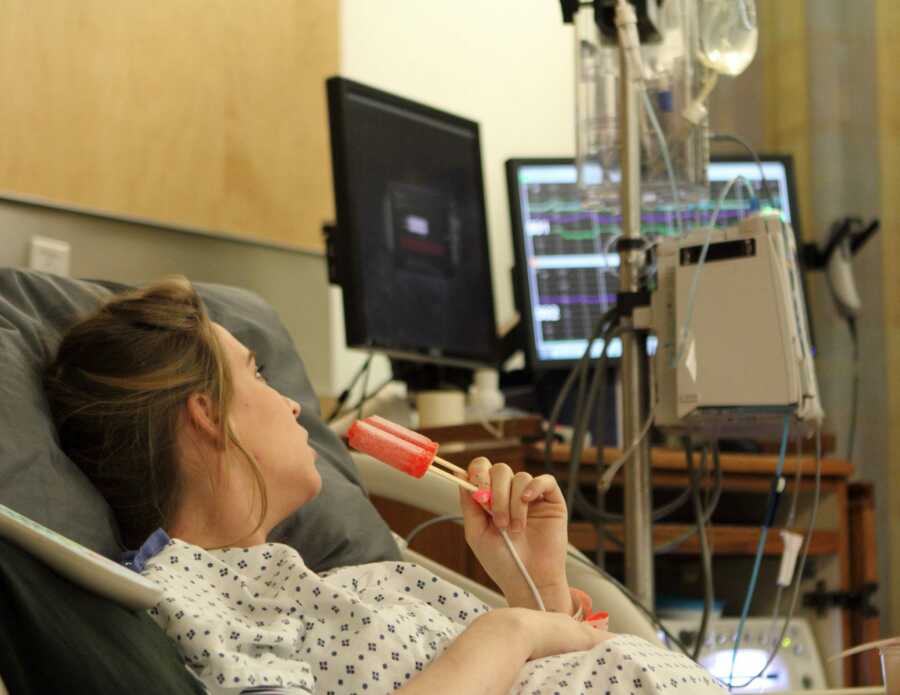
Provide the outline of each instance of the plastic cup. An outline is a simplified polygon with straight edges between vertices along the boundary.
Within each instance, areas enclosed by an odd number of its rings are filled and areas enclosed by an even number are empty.
[[[879,648],[882,666],[883,679],[886,695],[900,695],[900,644],[896,644]]]
[[[465,394],[461,391],[447,390],[419,391],[417,398],[417,407],[419,415],[419,427],[434,427],[456,425],[465,423]]]

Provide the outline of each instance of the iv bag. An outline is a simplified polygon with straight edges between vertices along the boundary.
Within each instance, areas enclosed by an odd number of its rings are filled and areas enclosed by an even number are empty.
[[[646,78],[638,99],[638,124],[640,135],[641,201],[643,205],[668,207],[670,212],[684,205],[704,199],[708,195],[707,180],[708,151],[705,121],[695,128],[680,115],[700,88],[703,69],[698,60],[696,0],[667,0],[660,8],[659,16],[661,40],[654,44],[642,44],[641,53]],[[576,120],[576,165],[579,192],[584,209],[616,212],[620,209],[619,182],[621,177],[620,68],[619,46],[616,39],[606,37],[597,27],[591,3],[586,3],[575,14]],[[666,148],[660,143],[660,133],[665,137]],[[652,109],[659,131],[647,109]]]
[[[757,48],[758,34],[756,12],[754,0],[699,0],[699,59],[708,67],[722,75],[735,76],[743,72],[755,55]]]
[[[588,5],[579,9],[574,18],[575,32],[576,105],[576,162],[577,176],[583,205],[588,208],[604,208],[618,196],[619,144],[618,84],[619,80],[618,47],[604,40],[596,24],[593,11]]]

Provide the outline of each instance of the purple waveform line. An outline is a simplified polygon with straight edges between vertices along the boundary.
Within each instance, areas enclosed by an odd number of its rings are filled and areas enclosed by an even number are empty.
[[[548,296],[540,297],[541,304],[610,304],[616,301],[616,294],[605,294],[603,295],[570,295]]]
[[[619,224],[623,218],[619,215],[599,215],[589,212],[566,214],[542,213],[533,213],[530,217],[561,224],[583,220],[591,220],[601,224]],[[642,222],[663,222],[674,221],[677,216],[673,213],[646,213],[641,215]],[[707,221],[712,218],[712,211],[697,212],[688,210],[680,212],[682,219],[693,219],[699,217]],[[721,210],[718,219],[738,218],[748,214],[750,210]]]

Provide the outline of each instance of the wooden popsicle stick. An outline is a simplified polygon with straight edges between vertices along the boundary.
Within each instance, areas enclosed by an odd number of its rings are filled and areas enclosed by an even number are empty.
[[[430,473],[451,481],[461,487],[476,493],[480,489],[466,480],[464,480],[433,466],[428,468],[426,472]]]
[[[435,456],[432,464],[440,465],[444,468],[454,473],[460,474],[468,478],[468,472],[464,469],[440,457]]]

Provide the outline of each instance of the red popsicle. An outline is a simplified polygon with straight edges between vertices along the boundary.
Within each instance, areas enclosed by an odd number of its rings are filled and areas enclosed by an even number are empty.
[[[438,450],[438,444],[426,436],[395,423],[377,415],[372,415],[364,419],[365,422],[377,428],[385,431],[413,444],[417,445],[433,454]]]
[[[416,478],[421,478],[429,471],[473,492],[473,500],[486,507],[490,507],[492,500],[492,491],[488,489],[478,489],[467,480],[467,471],[437,456],[436,452],[439,445],[425,436],[378,416],[373,415],[353,423],[348,433],[348,440],[352,447]],[[432,462],[450,470],[452,474],[446,471],[431,467]]]
[[[424,448],[398,436],[365,420],[357,420],[350,428],[348,434],[349,443],[354,448],[416,478],[422,478],[435,458],[435,451]]]

